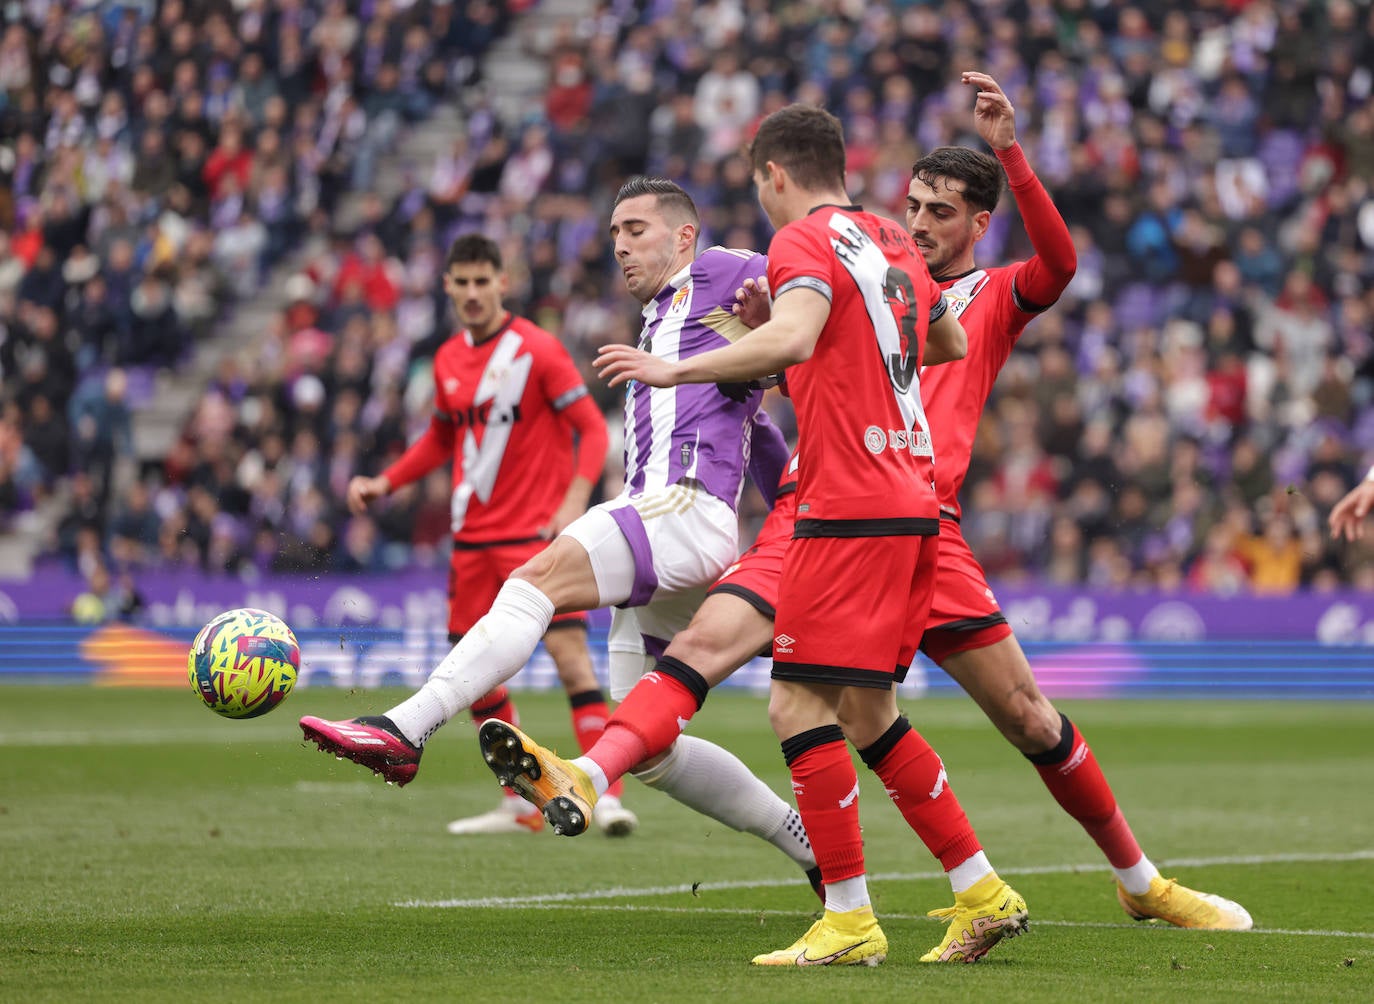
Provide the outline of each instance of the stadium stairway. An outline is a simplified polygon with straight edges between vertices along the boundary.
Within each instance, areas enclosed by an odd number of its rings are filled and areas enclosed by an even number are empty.
[[[158,372],[133,414],[133,457],[122,458],[116,469],[116,491],[122,491],[145,463],[156,462],[173,446],[205,388],[227,357],[249,358],[287,300],[286,284],[309,257],[308,246],[289,255],[266,276],[262,288],[253,299],[237,303],[213,336],[196,345],[190,360],[179,372]],[[517,17],[510,29],[483,57],[481,87],[466,98],[479,99],[485,94],[504,123],[512,127],[527,119],[532,110],[542,110],[547,78],[546,56],[556,38],[572,29],[595,8],[588,0],[543,0]],[[437,108],[428,119],[407,130],[395,149],[379,160],[374,189],[388,204],[401,190],[408,172],[426,178],[434,158],[449,150],[466,125],[463,100]],[[0,535],[0,579],[26,577],[45,540],[50,538],[66,509],[66,497],[61,491],[34,510],[17,518]],[[343,200],[337,223],[345,228],[355,222],[362,197],[354,192]]]

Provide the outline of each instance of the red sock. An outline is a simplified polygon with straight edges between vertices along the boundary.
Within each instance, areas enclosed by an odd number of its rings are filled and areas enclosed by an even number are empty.
[[[707,690],[705,682],[692,668],[671,657],[663,657],[653,671],[642,677],[612,715],[602,736],[585,754],[601,767],[608,779],[617,779],[642,762],[667,750],[703,703]]]
[[[474,722],[477,726],[488,720],[498,720],[517,727],[519,723],[519,716],[508,690],[503,684],[482,697],[471,706],[470,712]]]
[[[1104,853],[1113,867],[1126,869],[1138,863],[1143,853],[1121,811],[1092,751],[1067,717],[1061,714],[1061,742],[1055,749],[1043,754],[1028,756],[1048,789],[1063,809],[1079,822]]]
[[[583,753],[587,753],[602,735],[605,730],[610,714],[603,693],[598,689],[570,695],[569,699],[573,729],[580,749]],[[623,782],[617,778],[604,793],[619,799],[623,792]]]
[[[838,726],[825,726],[802,733],[783,742],[783,752],[791,772],[793,792],[824,883],[828,884],[863,875],[865,870],[858,804],[858,778],[846,743]]]
[[[860,755],[883,782],[891,798],[907,822],[947,872],[981,850],[981,845],[947,779],[943,763],[937,754],[903,717],[899,717],[887,733],[871,746],[861,751]]]

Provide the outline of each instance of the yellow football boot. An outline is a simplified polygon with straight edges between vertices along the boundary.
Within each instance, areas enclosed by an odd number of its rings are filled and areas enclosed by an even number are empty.
[[[1149,891],[1139,896],[1129,894],[1118,881],[1117,886],[1117,897],[1123,908],[1133,919],[1140,921],[1158,919],[1181,928],[1221,930],[1249,930],[1254,924],[1248,912],[1237,903],[1212,894],[1199,892],[1180,885],[1174,880],[1155,876],[1151,881]]]
[[[1020,935],[1028,929],[1028,910],[1024,899],[993,872],[962,893],[956,894],[954,907],[930,911],[929,916],[951,920],[943,941],[920,958],[920,962],[955,962],[972,963],[981,958],[1002,939]]]
[[[753,957],[752,964],[762,966],[795,966],[852,965],[876,966],[886,959],[888,943],[874,915],[870,905],[855,910],[840,912],[827,910],[800,939],[787,948]]]
[[[573,836],[584,833],[591,821],[598,797],[590,778],[583,770],[536,743],[514,726],[498,720],[487,720],[479,730],[479,740],[485,761],[503,787],[512,788],[539,809],[558,835]]]

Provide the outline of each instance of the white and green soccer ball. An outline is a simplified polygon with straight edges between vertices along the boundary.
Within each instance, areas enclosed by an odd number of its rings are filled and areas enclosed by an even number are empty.
[[[196,635],[188,657],[188,677],[191,687],[209,709],[225,717],[237,719],[255,718],[269,712],[288,696],[296,683],[300,662],[300,647],[292,631],[281,619],[266,611],[250,608],[241,608],[224,612],[205,625]]]

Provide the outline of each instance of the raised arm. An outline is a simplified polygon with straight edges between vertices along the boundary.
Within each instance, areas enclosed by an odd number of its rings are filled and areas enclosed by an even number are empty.
[[[1040,312],[1054,304],[1076,272],[1076,252],[1067,225],[1032,169],[1015,136],[1015,110],[995,79],[985,73],[970,71],[962,75],[963,83],[979,88],[974,111],[975,128],[994,152],[1007,175],[1009,185],[1035,253],[1015,276],[1014,289],[1018,307],[1028,313]]]

